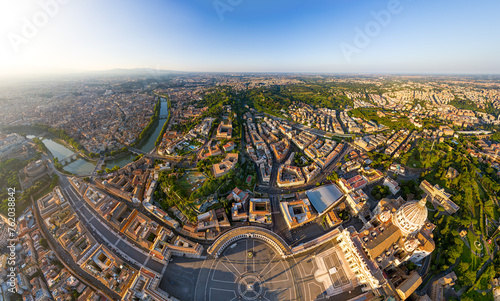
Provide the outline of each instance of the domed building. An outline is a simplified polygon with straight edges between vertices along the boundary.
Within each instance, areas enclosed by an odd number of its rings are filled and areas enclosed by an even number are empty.
[[[424,198],[419,201],[411,201],[406,203],[402,206],[394,213],[392,218],[394,223],[401,231],[404,236],[407,236],[415,233],[422,228],[425,224],[427,220],[427,215],[428,213],[426,205],[426,198]]]
[[[364,285],[366,290],[371,290],[387,287],[388,283],[382,271],[386,272],[395,269],[404,262],[409,261],[417,263],[430,254],[435,248],[432,232],[436,226],[428,221],[427,197],[420,200],[406,201],[400,197],[396,199],[382,199],[372,213],[372,218],[358,231],[352,227],[343,230],[338,240],[342,249],[353,265],[351,269],[357,272],[359,282]]]

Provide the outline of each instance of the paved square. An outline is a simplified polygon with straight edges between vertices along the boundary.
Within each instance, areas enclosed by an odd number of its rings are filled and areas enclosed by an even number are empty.
[[[273,247],[259,238],[244,238],[226,246],[218,258],[210,256],[204,259],[192,259],[174,256],[165,270],[159,286],[163,290],[183,301],[219,301],[262,300],[273,301],[277,300],[296,301],[347,300],[362,294],[362,290],[338,245],[334,242],[325,243],[311,251],[292,258],[283,259]]]
[[[271,301],[280,300],[295,300],[295,296],[294,281],[287,261],[281,259],[275,250],[262,241],[253,239],[247,239],[238,241],[225,249],[220,257],[212,262],[205,285],[205,298],[198,300],[213,301],[246,300],[267,300]]]

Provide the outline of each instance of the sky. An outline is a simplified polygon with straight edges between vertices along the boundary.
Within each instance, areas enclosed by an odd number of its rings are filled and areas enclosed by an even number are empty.
[[[500,69],[500,0],[467,1],[463,0],[323,0],[310,1],[286,0],[65,0],[1,0],[0,5],[0,74],[52,73],[123,68],[152,68],[165,70],[215,72],[316,72],[339,73],[465,73],[500,74]]]

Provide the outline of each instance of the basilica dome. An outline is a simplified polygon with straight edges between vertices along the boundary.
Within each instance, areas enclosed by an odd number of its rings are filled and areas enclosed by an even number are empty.
[[[406,203],[399,208],[393,215],[393,222],[401,231],[405,236],[420,230],[425,223],[426,222],[428,213],[426,205],[426,198],[421,199],[423,200],[417,201],[411,201]]]

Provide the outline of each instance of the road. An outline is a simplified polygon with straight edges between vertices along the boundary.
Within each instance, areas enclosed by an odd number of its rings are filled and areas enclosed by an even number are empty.
[[[319,176],[318,176],[308,183],[299,186],[295,186],[292,188],[283,188],[275,187],[274,185],[276,181],[277,173],[271,175],[271,181],[269,187],[257,187],[256,190],[263,193],[272,194],[281,194],[292,193],[300,191],[312,189],[312,188],[316,187],[316,183],[321,183],[325,181],[327,176],[331,174],[331,172],[335,169],[338,162],[343,159],[344,155],[348,153],[353,149],[349,144],[343,148],[343,149],[334,161],[328,165],[325,169],[322,170]]]
[[[85,284],[102,293],[108,298],[112,300],[117,300],[121,299],[119,295],[103,284],[97,281],[77,264],[73,260],[70,254],[63,248],[60,245],[48,231],[45,225],[42,221],[42,218],[39,212],[38,207],[35,203],[33,207],[34,208],[35,218],[39,227],[47,241],[51,249],[52,249],[59,260],[73,275],[84,282]]]
[[[74,189],[65,175],[58,172],[50,161],[49,165],[59,177],[59,185],[64,195],[70,203],[81,221],[89,231],[92,231],[92,236],[100,243],[109,247],[121,259],[138,269],[144,265],[150,268],[155,272],[162,273],[164,265],[157,262],[149,253],[149,251],[142,250],[125,239],[121,237],[107,226],[105,221],[102,216],[96,214]],[[140,209],[144,210],[141,205]],[[163,222],[159,224],[165,224]]]
[[[98,175],[97,174],[97,170],[98,172],[101,168],[102,164],[104,164],[105,157],[103,156],[102,155],[97,163],[95,168],[93,172],[92,171],[92,176]]]
[[[87,228],[93,232],[93,236],[101,243],[107,246],[118,254],[121,259],[137,267],[137,268],[146,265],[155,267],[154,272],[162,273],[164,265],[148,264],[150,260],[156,260],[148,253],[150,252],[141,249],[122,237],[107,226],[106,221],[100,216],[98,216],[78,194],[65,177],[59,182],[61,183],[60,187],[75,211],[79,215],[79,219]]]

